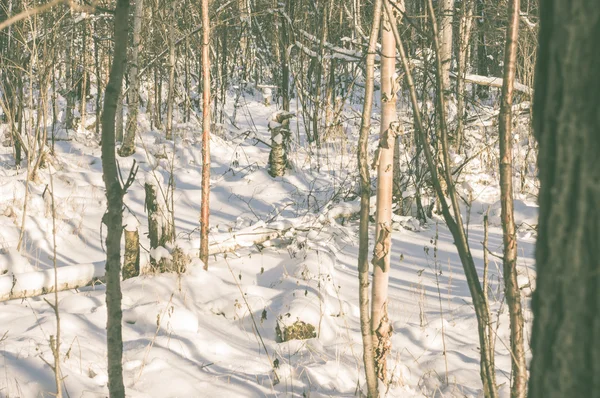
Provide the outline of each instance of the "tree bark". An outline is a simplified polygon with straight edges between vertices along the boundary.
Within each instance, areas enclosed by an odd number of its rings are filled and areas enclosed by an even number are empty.
[[[448,103],[450,92],[450,73],[452,57],[453,26],[452,25],[454,9],[454,0],[441,0],[440,5],[440,32],[439,36],[440,44],[440,55],[442,64],[441,79],[442,90],[444,95],[446,98],[446,105]]]
[[[526,393],[527,375],[523,336],[523,318],[520,292],[517,279],[517,248],[516,229],[514,217],[513,192],[512,129],[512,116],[513,90],[516,71],[520,0],[510,0],[508,4],[508,11],[509,17],[506,35],[503,84],[499,120],[500,171],[501,207],[501,215],[503,230],[503,244],[504,248],[503,261],[503,269],[506,301],[509,310],[511,334],[510,341],[512,364],[511,398],[525,398]]]
[[[280,111],[272,115],[273,126],[270,122],[269,125],[269,129],[271,133],[271,148],[269,156],[269,174],[273,177],[283,176],[289,165],[288,160],[289,143],[291,134],[289,129],[290,119],[295,115],[285,111]]]
[[[289,82],[290,78],[290,57],[289,53],[290,37],[290,21],[286,18],[282,18],[282,70],[281,77],[282,99],[282,106],[284,110],[289,112],[290,108],[290,86]],[[292,15],[294,4],[293,0],[286,1],[285,9],[286,15],[293,19]]]
[[[203,130],[202,139],[202,187],[201,202],[200,231],[201,237],[200,258],[204,264],[204,269],[208,269],[208,240],[209,218],[210,171],[210,100],[211,96],[209,47],[210,43],[210,24],[208,12],[208,0],[202,0],[202,29],[203,33],[202,38],[202,52],[203,98],[203,117],[202,126]]]
[[[125,229],[125,247],[123,271],[122,272],[124,280],[134,277],[139,276],[140,272],[140,256],[139,233],[137,229],[133,230]]]
[[[138,62],[141,41],[140,36],[142,24],[143,10],[143,0],[135,0],[135,6],[133,24],[133,42],[129,70],[129,81],[128,116],[124,140],[119,152],[120,156],[126,157],[135,153],[135,139],[137,128],[137,119],[139,108],[139,95]]]
[[[600,242],[600,164],[598,156],[600,152],[600,121],[598,117],[600,53],[597,47],[597,39],[600,35],[600,9],[595,1],[577,0],[570,1],[542,0],[541,4],[539,42],[534,101],[534,129],[539,145],[540,209],[536,250],[537,286],[533,299],[532,359],[529,386],[529,398],[600,397],[600,346],[597,339],[600,334],[600,253],[598,249]]]
[[[378,378],[385,382],[387,381],[387,355],[391,349],[391,336],[392,330],[388,314],[388,288],[391,247],[391,227],[394,157],[394,147],[397,117],[396,112],[397,85],[395,81],[395,71],[396,43],[392,29],[396,21],[393,13],[383,14],[381,30],[382,51],[381,58],[381,111],[380,140],[378,149],[377,169],[378,173],[377,186],[376,221],[376,229],[375,244],[372,262],[374,267],[373,279],[371,324],[375,357],[375,365]]]
[[[114,39],[115,45],[113,61],[105,94],[102,121],[102,155],[103,177],[106,188],[108,207],[102,221],[107,226],[106,249],[107,254],[106,269],[107,332],[108,372],[108,379],[109,394],[111,398],[120,398],[126,396],[123,382],[122,359],[123,344],[122,337],[122,319],[120,277],[121,265],[120,258],[122,230],[122,214],[124,190],[120,183],[115,154],[115,122],[117,103],[122,87],[122,81],[125,68],[127,53],[128,20],[129,0],[118,0],[115,11],[114,22]]]
[[[377,42],[381,20],[381,14],[382,0],[376,0],[373,9],[373,19],[366,62],[365,79],[365,93],[358,147],[358,161],[360,177],[360,195],[361,199],[360,207],[359,244],[358,261],[360,318],[363,347],[363,358],[368,394],[368,398],[378,398],[378,383],[375,367],[373,347],[373,334],[370,326],[369,305],[369,266],[368,259],[369,237],[369,221],[371,186],[368,162],[368,140],[371,123],[371,118],[374,87],[374,76],[375,58],[377,47]]]

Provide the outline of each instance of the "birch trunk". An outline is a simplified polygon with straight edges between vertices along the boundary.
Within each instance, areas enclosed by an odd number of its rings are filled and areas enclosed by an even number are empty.
[[[391,247],[391,227],[395,132],[394,123],[397,119],[396,110],[396,93],[395,72],[396,43],[391,25],[396,23],[393,13],[383,15],[381,30],[382,53],[381,58],[381,114],[380,137],[377,164],[377,176],[376,231],[374,252],[372,262],[374,267],[372,297],[372,314],[371,324],[375,357],[375,364],[377,376],[385,383],[387,379],[387,355],[391,349],[391,336],[392,330],[388,314],[388,287]]]
[[[360,210],[359,243],[358,265],[359,277],[359,293],[361,330],[363,345],[363,359],[368,392],[367,397],[372,398],[378,398],[378,385],[374,359],[373,344],[373,334],[370,326],[369,305],[369,268],[368,258],[369,236],[369,219],[371,188],[368,160],[368,138],[370,129],[374,86],[374,71],[377,42],[381,20],[381,6],[382,0],[375,0],[373,12],[373,20],[366,60],[365,93],[358,149],[358,160],[360,176],[360,195],[361,199]]]

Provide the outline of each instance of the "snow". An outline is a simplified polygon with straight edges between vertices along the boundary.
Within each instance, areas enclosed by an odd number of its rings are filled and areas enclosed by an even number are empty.
[[[124,226],[126,231],[133,232],[137,230],[139,226],[139,223],[137,219],[134,215],[130,214],[125,218],[124,217],[123,224]]]
[[[125,198],[124,228],[140,232],[142,270],[146,268],[151,254],[155,259],[171,258],[174,246],[194,258],[185,274],[142,275],[123,282],[124,377],[128,397],[300,397],[355,396],[357,385],[364,389],[358,294],[358,225],[357,172],[355,149],[358,127],[351,116],[346,123],[349,150],[334,142],[324,142],[320,150],[294,140],[289,155],[293,168],[275,180],[266,171],[270,149],[239,133],[246,130],[268,143],[275,105],[266,106],[257,98],[247,98],[235,121],[239,131],[227,120],[222,137],[212,137],[210,263],[206,272],[197,258],[199,243],[198,221],[201,189],[200,121],[177,125],[175,145],[164,140],[160,131],[151,131],[147,117],[142,112],[136,155],[118,159],[124,176],[135,159],[141,170]],[[387,397],[443,396],[448,397],[481,396],[477,327],[468,289],[451,234],[436,214],[423,225],[412,214],[394,215],[389,311],[394,330],[388,366],[392,380]],[[54,376],[42,359],[52,361],[48,338],[56,333],[54,311],[43,298],[53,302],[54,294],[4,301],[31,291],[49,292],[54,285],[52,221],[42,194],[50,179],[46,169],[40,170],[40,182],[31,183],[22,251],[16,251],[24,202],[26,171],[3,165],[0,169],[0,329],[2,361],[1,394],[8,396],[46,396],[55,391]],[[59,287],[72,280],[101,279],[104,274],[106,228],[100,223],[106,207],[99,146],[82,131],[70,133],[70,141],[57,141],[54,179],[57,220],[57,259]],[[62,334],[62,370],[70,396],[107,395],[105,285],[100,281],[92,286],[58,292]],[[483,214],[490,209],[489,249],[496,254],[502,250],[497,179],[488,169],[495,159],[493,151],[484,151],[465,167],[457,188],[463,197],[473,197],[470,207],[463,205],[465,220],[469,214],[469,239],[480,276],[483,271]],[[526,327],[530,328],[529,296],[535,284],[533,257],[537,209],[531,195],[518,193],[515,202],[515,215],[519,230],[519,284],[523,286]],[[174,171],[176,243],[148,251],[147,216],[144,207],[144,182],[156,186],[160,204],[172,203],[165,198],[171,167]],[[496,366],[502,397],[509,397],[510,355],[505,347],[509,337],[499,260],[490,258],[490,299],[494,319],[499,316]],[[316,338],[278,342],[276,326],[288,326],[299,320],[315,326]],[[489,142],[485,127],[468,125],[465,135],[467,149],[475,155]],[[445,363],[442,329],[443,324],[450,384],[444,385]],[[11,148],[0,148],[2,159],[10,159]],[[377,144],[375,135],[368,144],[371,156]],[[298,119],[289,121],[295,137]],[[347,105],[349,116],[361,108]],[[234,114],[231,99],[226,114]],[[535,180],[528,175],[528,185],[535,186]],[[433,243],[438,222],[439,240]],[[456,154],[454,164],[465,160]]]

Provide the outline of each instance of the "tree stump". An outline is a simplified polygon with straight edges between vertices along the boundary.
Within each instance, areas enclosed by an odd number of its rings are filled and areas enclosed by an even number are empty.
[[[280,111],[273,114],[268,126],[271,133],[271,149],[269,157],[269,174],[273,177],[283,176],[286,170],[289,166],[287,155],[289,148],[290,135],[289,124],[290,119],[296,115],[293,114],[286,111]]]
[[[123,279],[124,280],[134,277],[139,276],[140,270],[140,256],[139,233],[137,227],[131,229],[128,225],[125,229],[125,244],[124,263],[122,271]]]
[[[170,221],[168,220],[167,215],[168,211],[159,201],[157,194],[157,187],[153,184],[147,181],[145,184],[145,205],[148,217],[148,232],[151,250],[160,247],[164,247],[167,242],[172,242],[173,238]],[[166,269],[165,259],[158,261],[156,261],[151,254],[151,263],[154,268],[159,268],[163,273]]]

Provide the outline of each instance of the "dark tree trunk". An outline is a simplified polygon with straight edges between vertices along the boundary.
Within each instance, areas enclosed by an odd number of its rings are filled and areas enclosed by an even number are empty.
[[[124,190],[120,183],[115,154],[115,124],[117,104],[122,88],[122,81],[125,68],[127,51],[128,21],[129,0],[118,0],[115,11],[114,22],[114,39],[115,45],[113,61],[105,94],[102,119],[102,155],[103,175],[108,205],[103,221],[107,228],[106,247],[107,256],[106,267],[106,300],[108,316],[107,321],[108,382],[110,398],[125,397],[122,368],[122,353],[123,349],[122,334],[122,321],[120,277],[121,264],[120,259],[122,228],[122,214]]]
[[[532,304],[535,317],[532,334],[532,358],[529,388],[529,398],[600,397],[600,345],[598,341],[600,326],[600,185],[600,120],[598,114],[600,99],[600,53],[597,46],[597,39],[600,35],[600,10],[596,1],[576,0],[570,1],[542,0],[541,5],[539,44],[535,89],[534,130],[539,143],[540,210],[536,251],[537,285]]]

